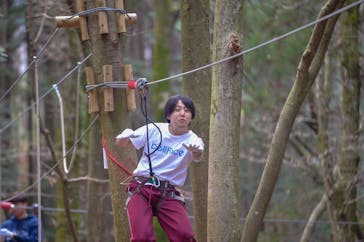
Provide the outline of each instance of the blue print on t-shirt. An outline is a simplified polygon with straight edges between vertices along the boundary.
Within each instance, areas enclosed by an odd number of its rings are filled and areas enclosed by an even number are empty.
[[[158,147],[158,150],[156,151],[162,152],[166,154],[170,154],[179,156],[183,156],[184,152],[184,150],[179,150],[177,149],[175,150],[171,147],[164,145],[159,146],[159,148],[157,144],[153,143],[151,147],[151,148],[155,150]]]

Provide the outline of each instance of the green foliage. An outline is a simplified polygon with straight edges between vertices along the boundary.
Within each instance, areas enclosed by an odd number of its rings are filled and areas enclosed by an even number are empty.
[[[253,51],[244,56],[245,82],[244,88],[251,98],[251,102],[245,103],[246,113],[256,109],[255,105],[262,105],[267,108],[272,109],[276,108],[277,102],[283,104],[287,94],[286,90],[291,86],[295,77],[297,66],[306,44],[312,29],[310,28],[291,35],[283,39]],[[251,2],[245,9],[245,49],[251,48],[280,36],[301,26],[307,22],[315,19],[314,11],[317,7],[316,4],[308,4],[292,9],[285,4],[270,0],[262,2],[258,1]]]

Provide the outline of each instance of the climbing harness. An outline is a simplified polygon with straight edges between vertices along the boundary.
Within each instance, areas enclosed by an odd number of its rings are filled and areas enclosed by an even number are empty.
[[[157,216],[158,210],[163,202],[168,198],[177,200],[182,203],[185,204],[184,198],[179,191],[177,191],[175,186],[168,181],[161,181],[157,178],[159,182],[158,186],[155,185],[153,179],[150,177],[134,176],[134,180],[130,183],[132,184],[127,188],[128,196],[125,205],[126,207],[132,196],[137,195],[141,196],[144,200],[152,206],[153,214]],[[152,191],[156,191],[160,193],[160,198],[156,204],[151,203],[151,195],[147,194],[143,189],[151,189]]]
[[[160,180],[153,171],[152,160],[151,156],[158,150],[161,145],[162,141],[162,133],[160,129],[154,122],[149,119],[148,114],[148,92],[147,81],[145,78],[141,78],[135,81],[128,82],[128,87],[139,91],[140,101],[140,107],[143,114],[145,118],[146,134],[146,152],[143,153],[148,158],[149,172],[149,177],[137,176],[133,176],[134,179],[131,183],[127,190],[128,194],[128,197],[126,201],[126,205],[127,205],[132,196],[136,194],[143,197],[146,202],[151,203],[151,195],[148,196],[143,190],[148,189],[159,192],[161,196],[157,203],[152,206],[153,214],[156,215],[159,208],[165,199],[170,198],[175,199],[183,203],[184,203],[184,198],[169,181],[165,180]],[[150,149],[149,130],[149,125],[154,125],[158,131],[160,136],[159,142],[156,148],[151,151]]]

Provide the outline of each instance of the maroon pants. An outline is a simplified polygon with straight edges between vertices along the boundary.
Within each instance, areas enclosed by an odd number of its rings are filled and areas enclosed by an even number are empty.
[[[191,224],[183,202],[170,196],[171,192],[178,192],[173,189],[175,191],[168,190],[166,194],[163,195],[163,191],[150,185],[142,185],[135,181],[133,181],[129,187],[129,192],[135,193],[130,198],[130,199],[127,203],[127,212],[129,221],[130,237],[131,235],[130,241],[135,242],[152,242],[156,241],[155,235],[153,229],[153,214],[157,217],[161,226],[167,235],[169,240],[173,242],[195,242],[193,229]]]

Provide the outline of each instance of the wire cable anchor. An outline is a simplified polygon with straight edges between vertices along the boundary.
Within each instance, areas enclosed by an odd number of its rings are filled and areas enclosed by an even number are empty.
[[[146,78],[138,78],[137,80],[123,81],[116,81],[104,83],[100,83],[91,85],[86,85],[86,91],[90,91],[93,89],[101,87],[106,88],[104,87],[111,88],[128,88],[138,90],[142,90],[146,88],[148,84],[148,82]]]

